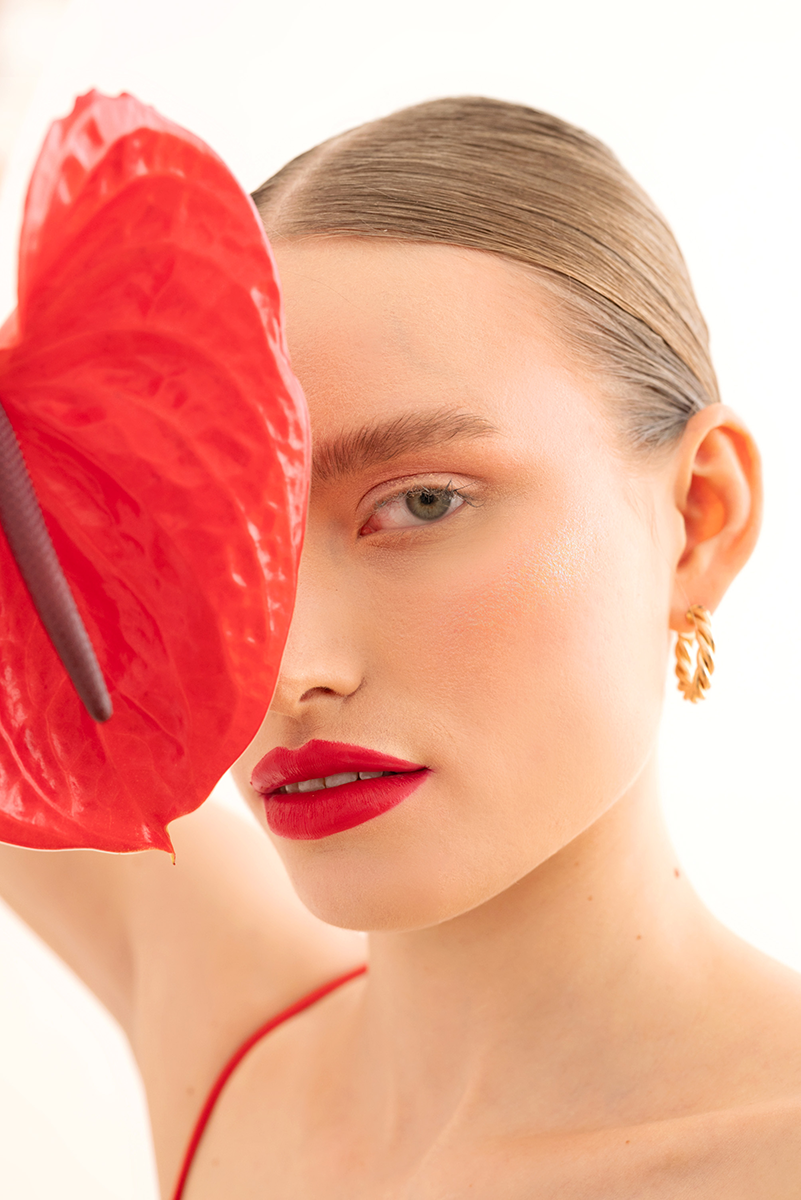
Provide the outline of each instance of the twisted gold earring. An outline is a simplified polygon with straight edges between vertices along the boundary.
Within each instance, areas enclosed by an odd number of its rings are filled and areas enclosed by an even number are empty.
[[[676,648],[676,674],[678,681],[678,687],[685,699],[694,703],[703,698],[711,685],[711,676],[714,670],[713,656],[715,647],[711,632],[711,614],[703,605],[692,605],[686,614],[686,619],[694,625],[694,633],[679,633]],[[697,650],[695,672],[690,676],[691,663],[690,650],[694,637],[697,641]]]

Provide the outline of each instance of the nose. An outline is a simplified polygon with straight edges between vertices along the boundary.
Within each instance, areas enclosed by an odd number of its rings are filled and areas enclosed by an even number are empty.
[[[271,708],[272,713],[296,719],[308,715],[315,705],[346,700],[358,690],[363,681],[364,665],[358,647],[358,604],[355,584],[347,578],[346,552],[308,531],[301,558],[295,606]]]

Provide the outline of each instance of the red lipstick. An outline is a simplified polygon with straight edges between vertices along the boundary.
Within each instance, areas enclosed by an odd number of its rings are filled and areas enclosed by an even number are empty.
[[[251,776],[251,786],[263,796],[268,825],[275,834],[294,840],[316,840],[361,824],[378,816],[399,804],[421,785],[430,772],[428,768],[365,748],[341,743],[313,740],[296,750],[279,747],[267,754],[255,767]],[[372,777],[339,781],[331,777],[371,775],[378,772],[390,772]]]

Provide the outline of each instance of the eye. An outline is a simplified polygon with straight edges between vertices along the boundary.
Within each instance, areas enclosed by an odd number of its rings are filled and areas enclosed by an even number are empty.
[[[395,528],[406,528],[433,523],[459,508],[469,500],[457,490],[451,487],[420,487],[407,490],[380,502],[359,533],[364,534]]]

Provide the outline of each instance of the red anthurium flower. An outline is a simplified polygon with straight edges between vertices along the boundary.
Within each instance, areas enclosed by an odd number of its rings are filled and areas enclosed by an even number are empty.
[[[217,156],[199,140],[126,94],[113,100],[92,92],[78,100],[72,115],[51,127],[30,183],[20,248],[19,309],[0,331],[0,400],[19,441],[54,546],[110,693],[114,716],[99,725],[88,716],[40,620],[4,535],[0,540],[0,840],[35,848],[171,849],[166,824],[197,807],[255,733],[271,698],[292,611],[308,484],[309,434],[303,394],[288,365],[274,264],[254,207]]]

